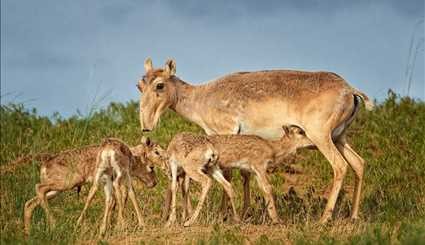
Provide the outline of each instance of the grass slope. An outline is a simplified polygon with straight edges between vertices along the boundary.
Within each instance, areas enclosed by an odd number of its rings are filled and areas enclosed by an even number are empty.
[[[264,200],[254,181],[251,185],[253,189],[251,209],[245,223],[233,225],[219,218],[221,191],[216,184],[211,192],[197,225],[189,228],[176,227],[165,229],[160,218],[164,190],[169,180],[157,170],[160,181],[155,189],[147,189],[137,183],[136,188],[147,226],[143,229],[135,228],[136,221],[131,209],[127,208],[126,214],[130,221],[126,230],[113,229],[103,242],[162,243],[239,244],[248,242],[257,244],[290,242],[300,244],[321,243],[376,244],[399,243],[408,244],[425,243],[425,103],[407,98],[400,98],[390,92],[388,98],[372,112],[361,111],[349,131],[349,139],[355,149],[367,162],[360,221],[353,223],[348,219],[354,180],[352,172],[348,174],[335,211],[334,221],[326,227],[317,224],[325,202],[324,196],[330,186],[333,171],[322,155],[315,151],[303,150],[296,158],[296,167],[300,173],[287,174],[283,168],[270,176],[276,196],[278,211],[285,224],[274,226],[268,225],[269,221],[266,213]],[[85,117],[79,116],[64,119],[57,115],[52,118],[38,116],[35,110],[29,111],[20,105],[2,105],[0,111],[1,119],[0,164],[2,168],[11,161],[22,155],[41,152],[55,152],[83,145],[97,143],[103,138],[109,136],[119,137],[130,144],[136,144],[141,136],[137,115],[138,106],[135,101],[124,104],[114,103],[106,108]],[[88,243],[95,243],[99,221],[103,210],[102,192],[98,195],[81,230],[74,232],[73,225],[82,209],[88,189],[86,186],[79,197],[72,191],[62,194],[49,203],[58,222],[54,228],[48,229],[42,209],[37,209],[33,218],[32,234],[27,242],[23,239],[22,226],[23,205],[35,194],[34,186],[38,181],[38,163],[32,162],[13,167],[13,172],[2,172],[0,182],[0,243]],[[172,112],[167,112],[163,117],[158,128],[149,135],[165,147],[176,132],[187,131],[201,132],[200,128],[186,121]],[[241,180],[236,170],[234,183],[238,191],[237,206],[241,208]],[[200,189],[194,186],[192,199],[195,203]]]

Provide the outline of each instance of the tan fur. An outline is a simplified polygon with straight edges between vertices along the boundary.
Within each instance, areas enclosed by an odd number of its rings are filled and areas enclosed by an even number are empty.
[[[168,152],[182,151],[181,155],[185,156],[195,148],[207,144],[211,144],[216,149],[218,156],[218,166],[223,170],[238,169],[242,169],[255,175],[260,188],[264,193],[266,201],[268,205],[268,211],[273,223],[278,223],[279,221],[272,194],[272,188],[267,177],[267,169],[278,162],[282,162],[291,155],[295,153],[297,149],[311,145],[311,141],[298,129],[294,127],[289,129],[285,128],[285,132],[283,136],[280,140],[272,141],[265,140],[257,136],[249,135],[225,135],[205,136],[186,133],[179,134],[172,140],[173,144],[169,148]],[[184,164],[185,169],[200,168],[196,163],[185,161]],[[184,198],[188,199],[189,187],[187,184],[184,188]],[[182,202],[187,207],[188,200]],[[185,177],[178,173],[179,178]],[[185,176],[191,178],[190,173]],[[188,209],[183,212],[189,213]]]
[[[132,149],[133,154],[146,157],[146,159],[156,165],[166,175],[167,175],[171,181],[171,174],[169,166],[167,162],[168,160],[168,155],[165,148],[164,149],[159,145],[149,139],[149,137],[142,137],[141,143]],[[169,214],[171,203],[171,184],[168,189],[165,193],[165,205],[163,206],[162,217],[163,220],[167,220]],[[186,202],[188,203],[183,203],[183,206],[188,206],[184,208],[183,216],[183,220],[192,213],[192,207],[190,202]],[[184,173],[178,176],[179,185],[181,186],[183,195],[184,193]]]
[[[234,200],[234,191],[230,183],[225,179],[217,165],[217,152],[207,137],[200,135],[196,135],[185,133],[180,133],[173,138],[167,149],[167,153],[169,158],[168,162],[170,167],[172,179],[171,184],[171,212],[167,223],[167,227],[176,221],[176,199],[177,179],[184,173],[187,177],[201,184],[202,188],[201,194],[196,209],[188,220],[184,222],[184,226],[189,226],[196,220],[206,199],[209,190],[212,184],[212,179],[214,179],[221,184],[229,197],[231,202],[235,221],[239,222],[239,217],[236,211]],[[190,201],[185,197],[184,205]],[[187,198],[187,191],[185,196]]]
[[[80,225],[85,214],[96,192],[101,181],[105,182],[105,208],[103,220],[100,230],[100,235],[104,234],[108,226],[113,201],[112,196],[113,192],[112,187],[113,187],[118,205],[118,222],[122,228],[124,224],[123,210],[124,198],[122,190],[127,186],[129,196],[137,215],[139,227],[143,225],[143,220],[140,208],[137,202],[132,184],[131,175],[140,175],[142,180],[147,181],[143,176],[151,177],[150,182],[147,182],[149,187],[153,187],[156,183],[155,179],[155,175],[152,169],[148,166],[142,167],[138,158],[134,156],[129,147],[122,142],[115,139],[106,139],[102,145],[102,147],[97,156],[97,162],[93,184],[89,192],[85,206],[76,224]],[[127,182],[124,185],[123,181]]]
[[[32,214],[33,210],[40,204],[45,211],[48,220],[50,224],[54,223],[53,215],[51,215],[47,200],[52,198],[61,192],[81,186],[93,181],[97,171],[97,158],[100,152],[105,149],[112,148],[122,153],[122,158],[133,158],[127,145],[117,139],[107,139],[100,145],[94,145],[71,150],[64,151],[53,156],[42,162],[40,166],[40,183],[36,185],[36,196],[25,203],[24,214],[24,230],[27,235],[29,234]],[[140,179],[149,186],[154,186],[156,181],[154,173],[148,170],[150,166],[146,159],[136,157],[131,161],[135,164],[131,164],[131,175]],[[107,169],[106,173],[111,174],[111,169]]]
[[[167,108],[171,108],[181,115],[203,128],[208,135],[221,134],[253,134],[269,139],[279,139],[282,126],[289,125],[294,125],[305,131],[306,135],[323,154],[331,164],[334,174],[333,186],[324,212],[321,219],[322,223],[328,221],[334,208],[348,165],[352,167],[356,174],[356,192],[354,196],[352,218],[358,218],[358,213],[363,173],[363,159],[351,149],[344,139],[345,131],[354,118],[358,110],[357,98],[362,99],[366,105],[366,109],[373,109],[373,103],[366,95],[348,85],[346,81],[336,74],[329,72],[310,72],[281,70],[235,73],[225,76],[203,85],[193,86],[183,81],[170,72],[176,70],[175,62],[168,61],[164,69],[149,69],[138,85],[142,92],[140,104],[140,121],[142,130],[147,131],[152,130],[157,124],[161,115]],[[243,189],[249,192],[249,185]]]

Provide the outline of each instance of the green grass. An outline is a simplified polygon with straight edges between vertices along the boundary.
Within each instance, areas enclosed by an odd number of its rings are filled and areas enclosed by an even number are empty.
[[[301,150],[296,159],[296,166],[303,173],[290,175],[280,171],[270,176],[276,196],[279,215],[285,224],[271,227],[265,209],[264,200],[253,179],[251,184],[253,193],[250,213],[246,223],[234,225],[219,218],[222,191],[215,185],[200,216],[198,224],[190,228],[177,227],[165,229],[160,219],[164,191],[168,182],[167,178],[157,170],[160,182],[154,189],[147,189],[140,185],[135,185],[147,225],[145,229],[135,229],[136,221],[131,209],[127,208],[126,216],[131,218],[126,230],[112,229],[109,236],[102,243],[128,242],[146,244],[160,244],[165,242],[205,244],[243,244],[247,242],[258,244],[278,244],[285,242],[300,244],[411,244],[425,243],[425,103],[389,93],[388,98],[377,106],[373,112],[362,110],[349,130],[349,140],[355,149],[367,162],[360,221],[354,223],[348,220],[354,179],[351,170],[347,177],[336,208],[333,222],[324,227],[317,224],[325,202],[323,194],[332,181],[332,171],[329,164],[318,151]],[[1,113],[0,167],[22,155],[41,152],[55,152],[88,144],[99,143],[102,138],[111,136],[120,138],[130,144],[137,144],[141,135],[138,119],[138,102],[130,102],[125,104],[113,103],[106,108],[85,116],[80,115],[65,119],[56,114],[51,118],[39,116],[35,110],[29,110],[20,105],[1,105]],[[52,230],[46,225],[45,216],[41,209],[37,209],[32,220],[32,233],[28,240],[23,239],[22,224],[23,205],[35,194],[34,186],[38,181],[38,164],[34,162],[20,165],[11,173],[2,173],[0,181],[0,244],[17,243],[55,243],[96,242],[97,229],[103,208],[102,193],[98,195],[81,229],[75,233],[73,224],[81,211],[88,188],[84,188],[79,198],[74,191],[63,193],[49,203],[58,222]],[[202,132],[200,128],[186,121],[169,110],[162,118],[159,127],[149,135],[164,147],[177,132],[185,131]],[[235,171],[235,187],[238,193],[237,205],[240,210],[242,191],[240,177]],[[192,200],[196,201],[199,188],[194,186]]]

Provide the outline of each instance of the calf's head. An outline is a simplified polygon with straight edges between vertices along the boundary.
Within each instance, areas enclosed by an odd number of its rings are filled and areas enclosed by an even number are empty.
[[[282,127],[284,132],[282,137],[281,139],[282,143],[284,143],[288,149],[289,153],[295,153],[296,149],[308,147],[313,145],[312,141],[307,137],[304,131],[300,128],[296,126],[284,126]]]
[[[154,166],[152,163],[142,156],[134,156],[134,159],[131,170],[131,174],[141,180],[147,187],[151,188],[155,186],[156,186],[157,182],[156,175],[154,171]]]
[[[141,142],[140,144],[133,147],[131,149],[133,155],[140,157],[151,163],[153,165],[159,166],[162,170],[166,170],[167,166],[166,163],[167,159],[168,159],[166,150],[163,149],[160,145],[155,143],[152,141],[147,137],[142,137]]]

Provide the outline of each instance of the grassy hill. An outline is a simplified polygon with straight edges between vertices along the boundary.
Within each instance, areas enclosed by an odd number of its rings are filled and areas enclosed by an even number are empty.
[[[176,227],[165,229],[160,219],[164,191],[169,180],[157,169],[160,183],[153,189],[148,189],[139,183],[135,186],[147,226],[143,229],[136,229],[137,221],[128,206],[126,214],[131,220],[126,230],[113,229],[105,242],[162,243],[168,241],[178,243],[220,244],[269,243],[293,242],[298,244],[321,243],[383,244],[392,243],[414,244],[420,241],[425,242],[425,103],[397,96],[390,92],[387,99],[378,105],[374,111],[368,112],[362,109],[349,131],[349,139],[355,149],[367,161],[360,222],[351,222],[349,216],[354,180],[352,172],[348,174],[335,211],[334,221],[326,226],[320,226],[317,222],[323,210],[326,193],[331,184],[332,172],[329,164],[318,151],[302,150],[296,158],[293,167],[299,171],[291,172],[286,165],[270,176],[276,197],[279,214],[284,224],[272,226],[266,212],[264,200],[253,179],[251,185],[253,190],[251,208],[245,223],[235,225],[220,218],[220,201],[222,192],[215,183],[197,224],[191,228]],[[29,110],[21,105],[2,105],[0,112],[1,117],[0,164],[2,171],[0,177],[0,243],[24,243],[22,228],[23,207],[26,201],[35,195],[34,186],[38,181],[38,162],[33,162],[11,167],[6,164],[22,155],[43,152],[58,152],[62,150],[99,142],[102,138],[112,136],[120,138],[130,144],[137,144],[141,135],[138,119],[138,103],[133,101],[125,104],[113,103],[106,108],[85,116],[75,116],[65,119],[56,114],[51,118],[39,116],[35,110]],[[83,206],[89,188],[85,187],[79,197],[74,190],[62,194],[49,203],[58,224],[49,231],[43,211],[39,209],[34,213],[32,231],[28,243],[53,243],[96,242],[96,235],[103,208],[102,192],[98,194],[81,230],[74,232],[74,224]],[[158,128],[149,135],[164,147],[177,132],[186,131],[202,132],[200,128],[186,121],[170,111],[163,116]],[[238,192],[237,204],[240,211],[242,190],[239,174],[235,171],[236,178],[233,182]],[[192,200],[196,203],[200,188],[194,185],[192,189]]]

